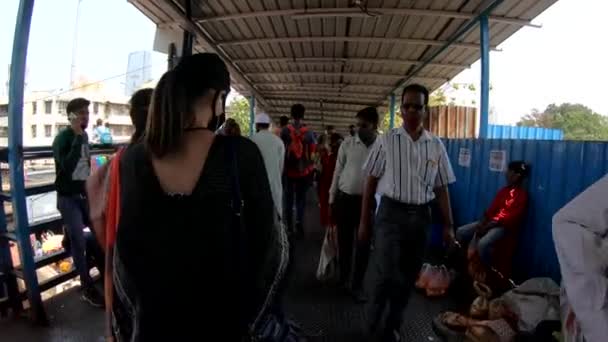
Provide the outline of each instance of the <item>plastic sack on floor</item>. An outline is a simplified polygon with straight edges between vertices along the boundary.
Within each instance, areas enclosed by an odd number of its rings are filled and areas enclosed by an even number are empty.
[[[429,281],[429,277],[431,269],[432,266],[428,263],[424,263],[422,267],[418,276],[418,278],[415,284],[416,288],[421,289],[426,289],[428,285]]]
[[[434,266],[435,270],[429,278],[428,284],[426,290],[426,296],[432,297],[443,296],[447,291],[449,287],[450,283],[450,275],[445,265],[442,265],[438,267]]]
[[[543,321],[550,320],[560,320],[560,288],[551,278],[533,278],[526,281],[516,288],[505,293],[501,298],[505,300],[519,319],[519,330],[523,332],[533,332],[538,324]]]
[[[328,228],[326,231],[320,255],[319,262],[316,274],[317,279],[321,281],[328,282],[336,281],[339,277],[337,242],[335,228]]]

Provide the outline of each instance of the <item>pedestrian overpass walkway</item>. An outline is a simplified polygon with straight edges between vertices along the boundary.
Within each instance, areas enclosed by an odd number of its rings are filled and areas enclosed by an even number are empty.
[[[294,274],[290,280],[286,301],[286,310],[290,317],[299,322],[311,342],[351,342],[366,341],[363,337],[365,317],[364,306],[353,302],[349,297],[334,286],[320,283],[315,277],[323,234],[319,226],[319,213],[316,198],[311,198],[307,205],[306,224],[306,238],[297,242],[294,260]],[[0,340],[4,342],[21,341],[52,342],[103,341],[104,323],[103,312],[80,301],[78,291],[70,291],[47,300],[45,306],[50,323],[50,327],[36,327],[27,319],[12,320],[8,319],[0,320]],[[447,299],[430,300],[416,293],[411,299],[402,328],[402,335],[405,341],[419,342],[426,341],[440,341],[431,331],[431,320],[438,313],[451,306]]]

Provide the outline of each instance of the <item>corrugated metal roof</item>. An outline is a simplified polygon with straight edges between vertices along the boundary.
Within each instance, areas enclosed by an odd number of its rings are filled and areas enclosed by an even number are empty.
[[[345,114],[352,119],[352,113],[366,105],[380,106],[382,111],[386,110],[388,94],[409,77],[413,69],[443,45],[458,30],[484,10],[491,1],[483,0],[291,0],[192,0],[192,21],[186,20],[184,0],[128,0],[158,25],[178,29],[187,29],[196,35],[195,51],[217,51],[230,66],[235,90],[245,95],[254,94],[260,107],[274,115],[288,113],[288,107],[295,102],[303,102],[307,108],[307,120],[312,124],[344,124],[339,115]],[[479,29],[472,29],[418,73],[412,80],[434,90],[479,59]],[[504,0],[490,15],[491,46],[495,48],[523,26],[534,26],[530,21],[558,0]],[[366,4],[365,9],[355,6],[356,2]],[[311,114],[319,111],[318,118]]]

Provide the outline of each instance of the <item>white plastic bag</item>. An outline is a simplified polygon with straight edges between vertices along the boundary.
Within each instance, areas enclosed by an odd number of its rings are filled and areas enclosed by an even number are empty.
[[[316,274],[317,279],[326,282],[336,281],[339,277],[339,272],[337,246],[336,241],[335,228],[328,228],[326,231],[323,243],[321,250],[319,262]]]

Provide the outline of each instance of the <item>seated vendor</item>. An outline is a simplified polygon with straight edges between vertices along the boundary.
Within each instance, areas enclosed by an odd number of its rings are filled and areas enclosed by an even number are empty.
[[[485,213],[483,218],[479,221],[458,228],[456,232],[456,238],[460,243],[467,244],[471,242],[476,234],[478,240],[477,247],[482,262],[486,265],[491,265],[491,252],[496,242],[503,238],[507,233],[517,230],[522,221],[526,209],[528,196],[526,191],[523,186],[523,181],[527,177],[529,169],[528,165],[522,161],[514,161],[509,164],[506,175],[507,185],[498,192],[493,201],[490,207]]]

